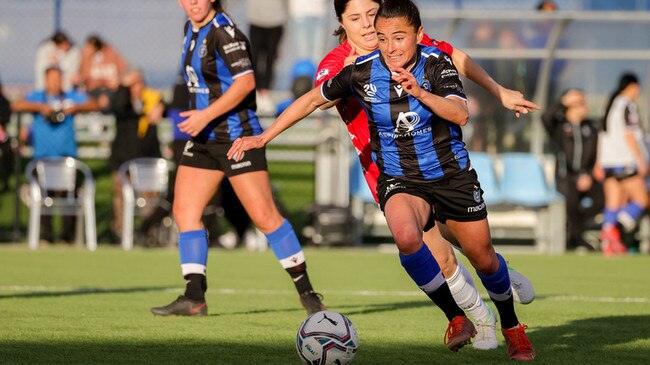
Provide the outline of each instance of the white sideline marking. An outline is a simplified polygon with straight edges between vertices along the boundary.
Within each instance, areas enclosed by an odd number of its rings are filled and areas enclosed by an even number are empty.
[[[100,293],[109,292],[112,290],[121,290],[129,288],[103,288],[75,287],[63,286],[59,287],[53,286],[0,286],[0,292],[76,292],[91,293],[95,292]],[[640,297],[601,297],[579,296],[551,296],[535,299],[538,300],[545,300],[571,302],[593,302],[616,303],[650,303],[650,298]],[[423,295],[421,291],[381,291],[361,290],[357,291],[351,290],[346,291],[330,290],[323,290],[323,294],[348,296],[371,297],[420,297]],[[296,292],[292,290],[250,289],[219,288],[221,289],[210,289],[211,293],[215,292],[224,295],[236,295],[247,294],[260,295],[288,295]],[[177,293],[183,289],[179,288],[161,289],[162,291]]]

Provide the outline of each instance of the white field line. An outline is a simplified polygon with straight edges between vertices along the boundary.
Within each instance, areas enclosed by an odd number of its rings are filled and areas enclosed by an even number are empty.
[[[59,286],[0,286],[0,292],[34,292],[89,293],[98,292],[96,293],[111,292],[113,289],[118,290],[126,288],[103,288]],[[640,297],[596,297],[575,295],[571,296],[565,295],[547,296],[539,298],[535,300],[544,300],[570,302],[591,302],[614,303],[650,303],[650,298]],[[323,290],[322,294],[345,296],[370,297],[420,297],[423,295],[421,291],[382,291],[360,290]],[[221,288],[219,289],[210,289],[210,292],[225,295],[288,295],[296,293],[292,290],[250,289]],[[179,288],[173,288],[161,289],[161,291],[178,293],[183,289]]]

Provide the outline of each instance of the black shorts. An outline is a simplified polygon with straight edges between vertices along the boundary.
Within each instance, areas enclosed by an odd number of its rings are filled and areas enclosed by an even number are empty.
[[[380,203],[380,207],[383,211],[388,200],[394,194],[403,193],[419,197],[428,202],[433,208],[435,220],[445,223],[448,219],[461,222],[478,221],[487,217],[486,205],[483,199],[483,192],[474,169],[470,169],[449,177],[430,182],[417,182],[383,174],[379,175],[377,190]],[[425,231],[434,225],[428,222]]]
[[[636,175],[637,175],[638,171],[637,166],[629,166],[612,167],[608,167],[604,168],[605,176],[606,178],[613,177],[617,180],[620,181]]]
[[[182,152],[180,160],[180,165],[198,168],[223,171],[226,176],[230,177],[249,172],[258,171],[268,171],[265,148],[249,150],[245,152],[243,160],[237,161],[227,159],[227,153],[231,146],[231,143],[219,143],[211,141],[204,143],[188,140]]]

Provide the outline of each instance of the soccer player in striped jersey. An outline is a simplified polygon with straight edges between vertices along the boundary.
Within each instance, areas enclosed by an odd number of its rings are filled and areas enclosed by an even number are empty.
[[[187,283],[185,293],[169,305],[152,308],[154,315],[207,315],[207,306],[204,295],[207,289],[206,272],[208,245],[207,233],[201,221],[203,210],[216,191],[224,176],[228,177],[234,190],[254,223],[265,234],[274,253],[295,284],[302,304],[309,314],[325,309],[318,295],[313,289],[307,274],[304,254],[291,224],[280,215],[273,201],[264,149],[250,152],[234,163],[225,156],[232,143],[237,137],[259,135],[262,131],[255,112],[255,84],[248,40],[223,11],[220,0],[178,0],[189,19],[185,27],[181,65],[190,95],[190,110],[180,114],[188,119],[179,124],[179,129],[193,137],[185,145],[176,178],[173,214],[180,232],[178,241],[182,273]]]
[[[329,52],[320,63],[316,78],[316,87],[335,76],[344,66],[353,62],[358,56],[367,54],[377,49],[377,39],[373,24],[381,0],[334,0],[334,6],[336,14],[341,26],[334,34],[339,36],[341,45]],[[437,225],[424,234],[424,239],[438,262],[458,305],[469,313],[476,322],[477,334],[472,345],[477,349],[495,349],[498,345],[496,334],[496,317],[490,308],[483,301],[474,285],[472,277],[457,260],[449,243],[441,235]],[[479,66],[461,50],[456,50],[448,43],[430,39],[425,33],[421,44],[434,46],[452,56],[453,63],[462,65],[459,69],[460,73],[475,81],[493,94],[505,107],[523,113],[540,108],[533,103],[524,99],[522,93],[504,88],[497,83]],[[372,157],[370,146],[370,138],[367,118],[360,105],[354,97],[336,101],[336,107],[347,127],[361,163],[366,181],[377,202],[376,190],[379,171]],[[510,272],[515,300],[527,304],[534,299],[534,290],[528,280],[512,268]],[[449,230],[444,230],[447,235]]]
[[[419,10],[410,0],[387,0],[380,6],[375,21],[380,50],[361,57],[324,84],[301,97],[284,112],[272,126],[259,136],[241,138],[234,142],[228,156],[237,159],[244,151],[262,147],[281,132],[329,101],[355,96],[368,116],[372,152],[380,173],[377,189],[380,204],[399,250],[402,264],[414,281],[426,292],[428,286],[438,286],[440,270],[422,239],[422,232],[430,229],[436,220],[445,224],[461,245],[488,292],[499,313],[509,357],[518,360],[533,360],[535,353],[515,312],[507,265],[503,257],[495,253],[491,243],[486,210],[476,173],[472,168],[462,138],[461,126],[468,122],[468,114],[464,91],[451,57],[437,48],[417,45],[423,37]]]

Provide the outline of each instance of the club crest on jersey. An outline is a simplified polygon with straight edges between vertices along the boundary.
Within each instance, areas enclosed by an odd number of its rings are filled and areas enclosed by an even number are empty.
[[[202,45],[200,47],[198,51],[198,54],[200,58],[204,58],[207,54],[207,50],[206,41],[204,40]]]
[[[431,91],[431,87],[430,82],[426,79],[424,79],[421,85],[421,86],[425,91],[429,92]]]
[[[415,112],[410,112],[405,113],[401,111],[396,121],[395,133],[400,133],[405,134],[410,132],[414,130],[415,126],[420,122],[420,116]]]

